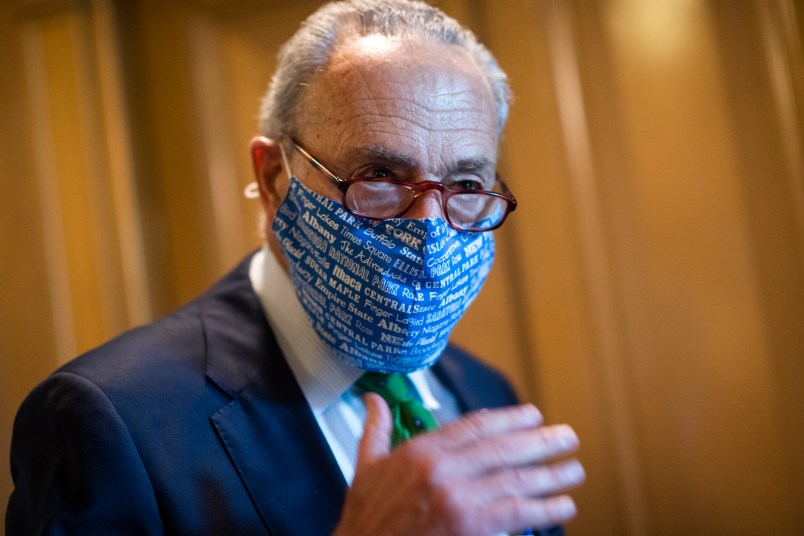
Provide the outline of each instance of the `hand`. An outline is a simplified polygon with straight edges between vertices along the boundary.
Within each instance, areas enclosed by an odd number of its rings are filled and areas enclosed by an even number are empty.
[[[417,437],[390,451],[391,415],[386,403],[377,394],[369,393],[365,397],[367,417],[359,452],[354,481],[347,495],[342,518],[334,535],[438,535],[485,536],[501,532],[517,532],[526,527],[544,528],[563,523],[574,517],[576,509],[573,500],[562,492],[581,483],[585,476],[578,460],[556,460],[577,449],[578,438],[569,426],[542,426],[542,416],[533,405],[525,405],[473,413],[440,429]]]

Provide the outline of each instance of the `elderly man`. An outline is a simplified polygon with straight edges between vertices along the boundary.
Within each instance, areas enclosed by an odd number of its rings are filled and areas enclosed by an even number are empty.
[[[356,0],[327,5],[311,16],[280,53],[280,64],[263,103],[262,136],[250,142],[257,185],[251,191],[263,206],[265,247],[197,300],[167,318],[128,333],[66,365],[37,387],[24,403],[15,425],[11,464],[16,486],[8,507],[7,534],[190,534],[485,535],[546,529],[552,534],[576,512],[571,498],[563,493],[584,479],[579,462],[565,459],[578,443],[568,426],[543,426],[539,412],[531,405],[517,405],[509,386],[496,373],[446,343],[448,334],[481,287],[491,265],[494,248],[491,230],[501,225],[516,203],[495,172],[500,133],[507,115],[508,83],[493,58],[464,28],[426,4],[403,0]]]

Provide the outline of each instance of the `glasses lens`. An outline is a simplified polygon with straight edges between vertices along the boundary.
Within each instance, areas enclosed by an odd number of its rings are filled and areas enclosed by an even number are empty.
[[[459,228],[469,230],[483,230],[493,228],[501,222],[505,215],[509,204],[506,199],[482,192],[468,192],[466,193],[457,193],[450,196],[447,201],[448,216],[452,224]]]
[[[349,185],[345,195],[346,206],[356,215],[372,218],[380,219],[396,217],[405,211],[412,203],[414,192],[403,185],[387,182],[381,180],[359,179]]]

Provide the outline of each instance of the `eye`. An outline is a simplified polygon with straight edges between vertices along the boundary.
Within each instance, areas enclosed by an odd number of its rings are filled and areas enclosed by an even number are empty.
[[[450,187],[464,190],[481,191],[485,189],[483,183],[480,179],[476,178],[461,178],[463,179],[456,180],[449,185]]]
[[[393,171],[386,166],[378,165],[370,165],[359,169],[353,174],[353,177],[380,179],[396,179],[397,177]]]

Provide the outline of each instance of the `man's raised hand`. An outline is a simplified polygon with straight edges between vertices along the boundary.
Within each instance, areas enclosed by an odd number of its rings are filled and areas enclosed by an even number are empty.
[[[391,416],[388,407],[379,395],[370,393],[365,396],[367,416],[354,480],[348,494],[336,536],[364,534],[381,535],[437,535],[486,536],[502,532],[516,532],[525,527],[544,528],[564,523],[575,516],[575,503],[565,492],[583,481],[584,473],[579,461],[565,458],[578,447],[578,439],[572,429],[565,425],[543,426],[542,416],[533,405],[524,405],[472,413],[435,431],[416,437],[390,452]]]

